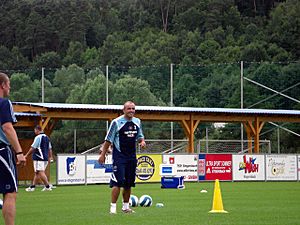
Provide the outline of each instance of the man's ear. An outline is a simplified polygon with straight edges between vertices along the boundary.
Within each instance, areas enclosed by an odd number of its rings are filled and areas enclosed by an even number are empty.
[[[5,81],[1,83],[0,86],[1,89],[5,89],[6,84],[7,86],[7,81],[6,83]]]

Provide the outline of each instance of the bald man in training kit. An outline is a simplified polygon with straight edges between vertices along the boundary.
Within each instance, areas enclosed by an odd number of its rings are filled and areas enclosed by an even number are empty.
[[[112,145],[113,172],[111,176],[110,185],[112,189],[111,197],[110,214],[117,214],[117,208],[116,204],[122,187],[123,190],[122,195],[123,199],[122,212],[127,213],[133,213],[134,211],[129,208],[129,200],[131,192],[131,188],[135,186],[136,168],[137,164],[136,153],[136,143],[138,142],[143,149],[146,145],[142,129],[141,122],[139,118],[134,117],[135,111],[135,104],[131,101],[124,102],[123,111],[123,115],[113,120],[110,125],[109,129],[105,138],[105,141],[101,149],[101,152],[98,160],[101,164],[105,163],[105,156],[110,146]]]

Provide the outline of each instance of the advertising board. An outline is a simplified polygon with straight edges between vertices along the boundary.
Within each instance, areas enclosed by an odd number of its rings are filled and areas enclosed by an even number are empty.
[[[250,180],[248,181],[253,181],[257,180],[258,181],[265,180],[265,156],[263,155],[233,155],[233,161],[232,165],[233,179],[235,181],[245,181]]]
[[[85,184],[86,182],[85,176],[86,174],[86,170],[85,155],[72,154],[66,155],[62,154],[58,154],[57,157],[57,185],[80,184]]]
[[[171,155],[163,155],[163,160],[162,160],[164,164],[175,164],[176,166],[176,170],[175,175],[180,177],[182,176],[184,177],[184,181],[198,181],[197,168],[198,155],[196,154],[182,155],[173,154]]]
[[[112,171],[112,155],[107,155],[106,158],[105,163],[100,165],[98,161],[99,155],[87,155],[86,161],[86,165],[87,173],[86,172],[87,178],[86,176],[88,185],[89,184],[98,183],[109,183]]]
[[[138,154],[137,157],[137,161],[136,178],[136,182],[139,183],[156,182],[160,182],[161,178],[159,174],[160,172],[160,165],[162,161],[162,155],[158,154]]]
[[[277,181],[283,180],[287,180],[291,181],[293,180],[297,180],[297,160],[296,155],[266,155],[266,179],[269,180],[279,180]]]
[[[198,176],[200,181],[207,180],[213,180],[217,179],[222,180],[232,180],[232,155],[230,154],[199,154],[198,165]]]

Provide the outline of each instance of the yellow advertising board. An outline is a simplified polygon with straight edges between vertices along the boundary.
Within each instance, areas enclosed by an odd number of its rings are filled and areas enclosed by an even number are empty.
[[[160,165],[162,162],[162,155],[158,154],[138,154],[137,157],[137,161],[136,178],[136,182],[139,183],[157,182],[161,182],[161,178],[159,174]]]

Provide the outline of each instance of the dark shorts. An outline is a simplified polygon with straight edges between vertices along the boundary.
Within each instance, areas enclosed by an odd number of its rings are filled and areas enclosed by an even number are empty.
[[[113,173],[111,174],[110,187],[118,186],[127,189],[131,187],[135,187],[135,180],[136,174],[137,160],[135,159],[130,159],[126,160],[114,160],[113,163]]]
[[[10,193],[17,192],[17,176],[15,159],[13,154],[9,147],[7,146],[8,147],[0,148],[0,169],[1,173],[0,180],[0,193]]]

